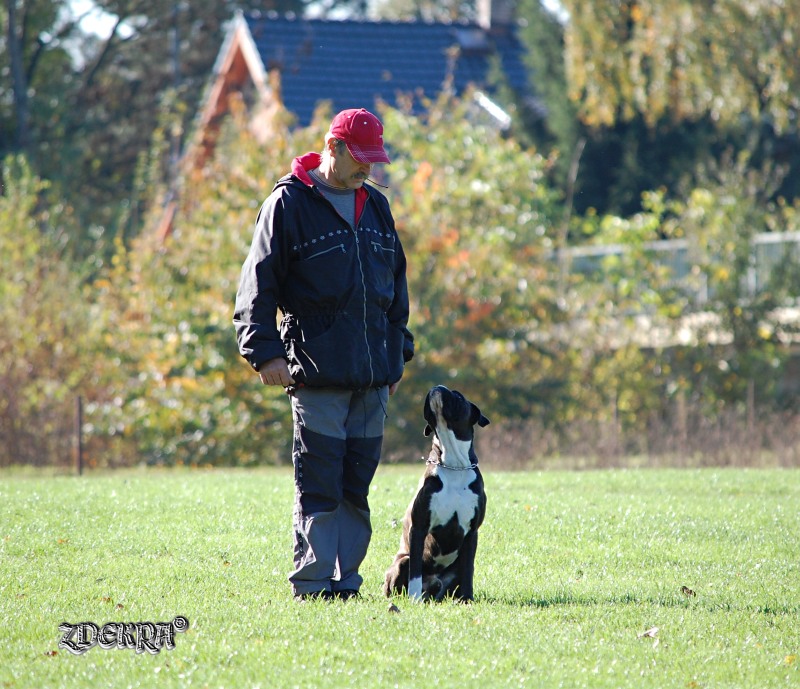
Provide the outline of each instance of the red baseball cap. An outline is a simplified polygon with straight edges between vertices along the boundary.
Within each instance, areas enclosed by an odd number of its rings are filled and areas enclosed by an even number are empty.
[[[383,145],[383,125],[376,116],[365,109],[360,109],[350,109],[339,112],[331,122],[329,133],[334,137],[344,142],[355,160],[362,163],[391,163]]]

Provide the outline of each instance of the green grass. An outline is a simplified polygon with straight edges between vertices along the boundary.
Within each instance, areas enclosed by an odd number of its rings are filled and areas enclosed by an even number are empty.
[[[345,603],[293,603],[286,578],[290,567],[291,473],[282,469],[247,471],[145,471],[70,477],[0,474],[0,687],[261,687],[266,688],[385,687],[637,687],[784,687],[800,685],[800,470],[656,470],[487,474],[488,516],[480,538],[476,568],[476,604],[425,605],[394,599],[401,613],[390,613],[380,587],[399,540],[399,521],[417,483],[422,467],[380,469],[372,490],[374,537],[364,568],[364,599]],[[176,649],[155,655],[96,648],[79,657],[58,648],[60,622],[170,621],[178,614],[190,619],[190,631],[176,636]],[[693,598],[680,593],[683,585],[697,592]],[[655,638],[639,635],[658,626]]]

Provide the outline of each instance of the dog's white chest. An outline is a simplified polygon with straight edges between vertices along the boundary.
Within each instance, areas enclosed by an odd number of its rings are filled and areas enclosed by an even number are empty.
[[[430,528],[447,525],[456,516],[458,524],[465,534],[469,529],[470,523],[474,517],[478,506],[478,496],[469,486],[477,479],[475,470],[457,471],[449,471],[445,469],[436,472],[443,484],[442,489],[431,496],[430,511]]]

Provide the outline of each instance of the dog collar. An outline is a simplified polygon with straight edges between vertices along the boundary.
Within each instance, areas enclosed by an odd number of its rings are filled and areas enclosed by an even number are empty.
[[[462,466],[456,467],[447,465],[435,459],[430,458],[426,460],[426,464],[436,465],[442,468],[450,470],[459,471],[471,470],[477,468],[478,464],[477,463],[473,463],[467,466]]]

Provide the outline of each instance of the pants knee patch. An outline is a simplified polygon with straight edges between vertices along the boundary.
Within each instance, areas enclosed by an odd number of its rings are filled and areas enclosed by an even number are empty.
[[[345,440],[323,436],[298,425],[295,432],[295,445],[293,455],[295,474],[295,481],[303,514],[334,511],[343,498],[342,456],[345,450]]]

